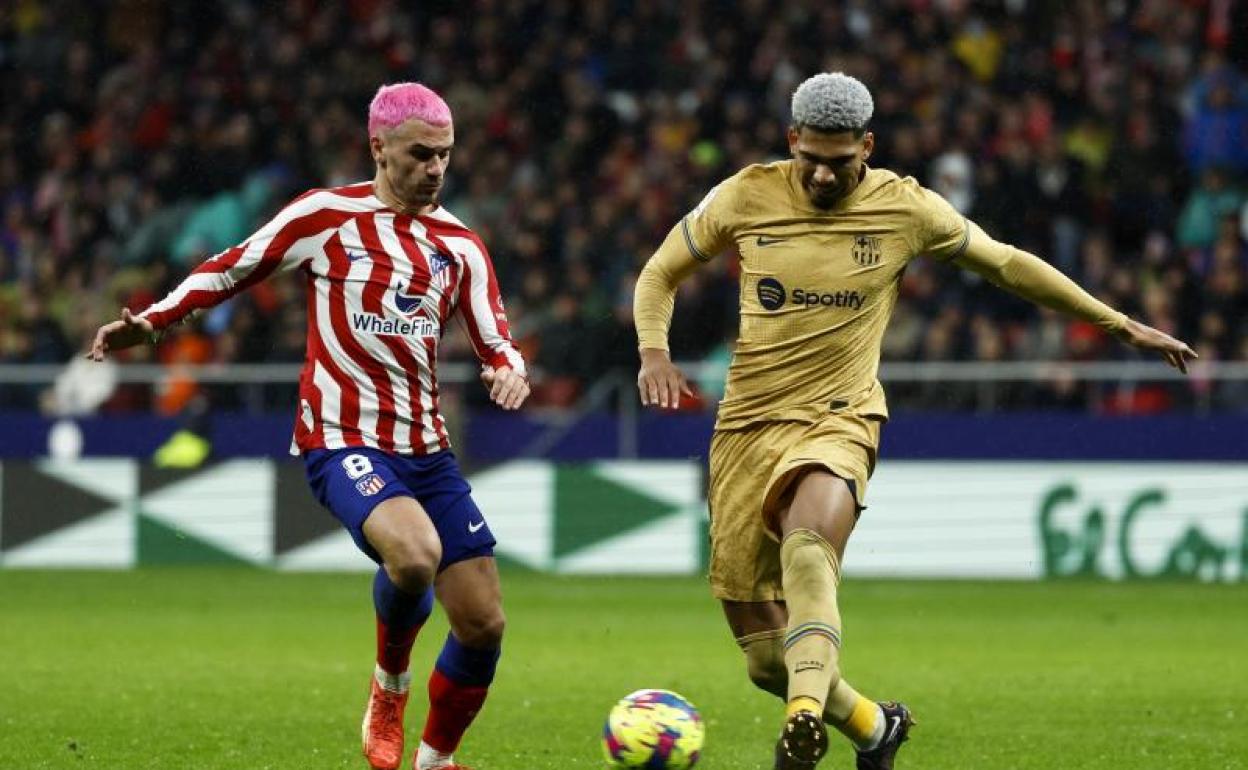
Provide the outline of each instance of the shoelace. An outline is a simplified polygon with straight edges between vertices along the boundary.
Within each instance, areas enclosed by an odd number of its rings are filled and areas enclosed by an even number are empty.
[[[396,742],[402,740],[402,726],[399,718],[398,720],[399,698],[384,692],[377,700],[372,716],[370,730],[374,729],[387,741]]]

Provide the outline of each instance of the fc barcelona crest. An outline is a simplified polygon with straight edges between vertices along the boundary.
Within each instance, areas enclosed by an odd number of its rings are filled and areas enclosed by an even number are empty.
[[[852,252],[853,259],[861,266],[867,267],[875,265],[880,261],[882,253],[882,246],[881,239],[875,236],[865,235],[855,236]]]

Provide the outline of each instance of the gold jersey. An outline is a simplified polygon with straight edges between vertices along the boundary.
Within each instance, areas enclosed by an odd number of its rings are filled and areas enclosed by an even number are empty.
[[[885,397],[877,376],[883,335],[895,305],[903,270],[919,254],[950,261],[966,250],[970,229],[964,217],[939,195],[887,170],[868,169],[855,190],[830,210],[814,208],[803,189],[792,160],[749,166],[711,190],[679,226],[689,250],[698,259],[705,261],[735,243],[741,257],[739,334],[717,420],[717,429],[738,428],[757,421],[788,420],[812,422],[834,411],[848,407],[859,414],[887,418]]]

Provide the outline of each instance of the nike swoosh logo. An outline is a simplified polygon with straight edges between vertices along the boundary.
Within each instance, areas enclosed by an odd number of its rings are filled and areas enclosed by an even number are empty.
[[[770,238],[766,236],[759,236],[755,244],[760,247],[764,247],[783,242],[786,238]]]
[[[896,716],[889,716],[889,722],[890,726],[886,733],[883,743],[890,742],[894,737],[901,724],[901,719]]]
[[[367,253],[358,253],[350,251],[346,252],[349,262],[355,262],[367,258]]]
[[[484,520],[474,523],[469,522],[468,527],[469,532],[474,534],[482,528],[485,524]]]

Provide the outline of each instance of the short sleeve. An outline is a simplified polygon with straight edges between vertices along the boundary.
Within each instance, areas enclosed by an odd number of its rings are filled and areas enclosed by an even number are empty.
[[[737,189],[739,185],[736,177],[731,177],[711,189],[697,206],[682,219],[680,225],[686,244],[695,258],[705,262],[726,249],[733,240],[733,230],[739,220],[736,209]]]
[[[940,261],[950,261],[959,257],[965,252],[969,240],[970,230],[966,218],[939,194],[928,189],[919,187],[916,211],[918,218],[918,234],[917,253],[929,256]]]

